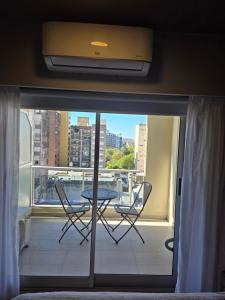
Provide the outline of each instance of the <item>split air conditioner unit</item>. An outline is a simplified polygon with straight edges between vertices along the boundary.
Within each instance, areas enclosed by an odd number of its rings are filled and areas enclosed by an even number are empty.
[[[153,34],[151,29],[136,27],[91,24],[83,23],[59,22],[48,22],[43,24],[43,54],[48,69],[52,71],[80,73],[118,75],[133,76],[146,76],[149,70],[152,60],[152,48]]]

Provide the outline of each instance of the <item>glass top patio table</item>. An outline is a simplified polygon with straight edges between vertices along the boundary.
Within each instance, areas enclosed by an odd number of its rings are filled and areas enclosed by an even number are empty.
[[[97,191],[97,201],[103,201],[110,200],[114,199],[118,197],[118,192],[109,189],[103,188],[99,188]],[[81,194],[82,197],[87,199],[89,200],[93,200],[93,189],[89,189],[82,191]]]

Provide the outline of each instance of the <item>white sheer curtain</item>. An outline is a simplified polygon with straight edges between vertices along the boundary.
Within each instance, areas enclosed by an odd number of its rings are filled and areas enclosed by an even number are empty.
[[[15,88],[0,87],[0,300],[7,300],[19,293],[19,288],[18,252],[17,241],[17,226],[18,186],[19,164],[19,91]]]
[[[190,100],[187,117],[186,140],[184,160],[184,168],[182,188],[180,224],[180,236],[178,256],[178,276],[176,290],[178,292],[194,292],[215,291],[219,289],[221,271],[224,267],[224,259],[225,215],[225,107],[225,99],[205,97],[192,97]]]

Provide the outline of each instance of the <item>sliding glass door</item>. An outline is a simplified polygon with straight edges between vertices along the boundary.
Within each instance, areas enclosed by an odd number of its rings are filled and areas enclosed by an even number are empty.
[[[182,162],[179,158],[179,147],[182,147],[183,139],[180,129],[183,125],[183,120],[178,116],[126,114],[101,113],[100,135],[99,166],[98,189],[100,194],[102,189],[111,192],[115,192],[109,200],[107,207],[97,224],[96,236],[95,269],[96,276],[103,279],[106,275],[107,280],[111,276],[111,281],[120,283],[121,276],[128,279],[131,274],[133,278],[145,276],[163,276],[172,277],[175,272],[174,252],[169,248],[174,247],[175,227],[176,201],[180,177],[178,175]],[[148,191],[148,183],[151,183],[152,190]],[[101,206],[101,200],[97,204]]]
[[[68,277],[75,278],[78,286],[90,286],[92,223],[93,206],[87,198],[82,197],[82,191],[87,190],[93,192],[98,173],[94,172],[95,162],[95,141],[96,113],[54,110],[21,109],[20,150],[29,149],[30,162],[26,163],[27,151],[20,151],[20,166],[19,217],[20,251],[19,260],[20,274],[25,281],[38,285],[41,277],[49,278],[54,277],[51,284],[65,284],[63,278]],[[59,180],[63,191],[57,191],[56,184]],[[65,193],[62,197],[61,192]]]
[[[132,113],[121,112],[115,105],[113,113],[109,108],[111,104],[102,107],[102,112],[95,113],[102,103],[97,100],[90,104],[91,95],[88,96],[90,111],[84,108],[79,96],[73,105],[58,100],[54,110],[50,100],[48,106],[52,110],[45,110],[38,99],[33,108],[27,104],[21,112],[21,120],[25,118],[26,122],[21,122],[21,145],[31,144],[31,154],[30,175],[21,172],[20,183],[19,206],[24,208],[24,214],[20,218],[20,236],[25,238],[20,248],[20,270],[22,287],[53,288],[63,289],[67,288],[127,286],[139,286],[172,287],[176,277],[176,256],[178,233],[176,220],[179,213],[179,193],[182,174],[182,160],[185,124],[184,118],[179,114],[179,107],[165,115],[165,106],[149,106],[148,113],[145,108],[137,114],[132,100],[129,106]],[[55,187],[58,180],[62,185],[66,199],[61,198]],[[30,128],[30,140],[23,139],[23,132],[27,132],[25,127]],[[30,190],[24,187],[30,179]],[[79,107],[75,112],[71,107]],[[24,206],[24,197],[28,200]],[[182,114],[186,110],[182,108]]]

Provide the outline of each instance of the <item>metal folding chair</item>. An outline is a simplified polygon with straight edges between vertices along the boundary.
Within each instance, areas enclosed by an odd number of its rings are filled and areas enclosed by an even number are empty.
[[[68,219],[62,228],[63,233],[62,234],[59,240],[59,244],[60,243],[62,239],[70,228],[72,226],[76,229],[83,238],[84,239],[88,241],[87,237],[84,235],[82,231],[86,228],[88,228],[89,223],[87,224],[84,223],[81,218],[86,212],[90,210],[90,204],[87,202],[79,202],[73,205],[71,204],[66,195],[64,188],[63,182],[58,179],[55,184],[56,191],[58,195],[63,208],[66,215]],[[77,225],[75,223],[79,220],[83,226],[80,230]]]
[[[131,206],[119,205],[115,205],[114,208],[117,213],[121,215],[122,219],[112,230],[114,231],[115,230],[121,225],[124,220],[128,222],[130,225],[126,231],[123,234],[116,242],[118,244],[127,233],[133,228],[139,236],[144,244],[145,242],[143,238],[135,225],[136,220],[137,221],[141,214],[144,209],[144,208],[152,190],[152,185],[148,182],[143,182],[140,186],[140,187]],[[136,209],[136,205],[140,202],[140,196],[142,192],[143,198],[143,204],[140,210]]]

